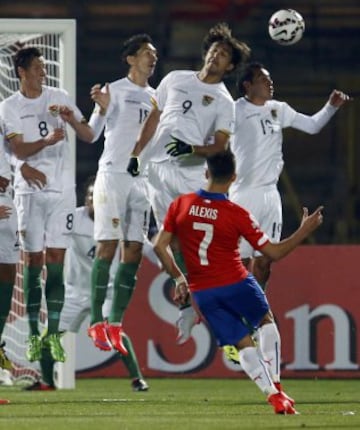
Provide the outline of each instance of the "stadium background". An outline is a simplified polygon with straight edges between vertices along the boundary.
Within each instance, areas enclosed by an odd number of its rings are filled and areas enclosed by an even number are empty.
[[[198,68],[201,64],[201,44],[203,36],[216,21],[227,21],[233,29],[234,34],[252,47],[253,59],[263,62],[270,71],[275,84],[275,98],[286,101],[296,109],[305,113],[314,113],[324,104],[333,88],[339,88],[355,99],[341,110],[319,135],[311,136],[292,130],[285,131],[284,142],[285,169],[280,185],[284,206],[284,236],[297,227],[303,204],[313,208],[319,204],[325,204],[325,223],[310,240],[312,244],[336,246],[301,248],[290,258],[275,267],[270,287],[270,299],[278,317],[285,345],[284,356],[287,376],[312,376],[312,364],[316,362],[331,376],[355,377],[360,355],[358,334],[359,318],[356,305],[359,301],[356,264],[360,257],[360,246],[341,246],[358,243],[360,234],[359,165],[360,157],[358,145],[360,134],[359,121],[360,107],[358,99],[360,91],[359,65],[360,7],[357,0],[295,0],[291,1],[245,0],[191,0],[147,1],[133,0],[96,2],[92,0],[70,1],[15,1],[1,0],[0,18],[71,18],[77,20],[77,103],[88,118],[93,110],[88,91],[93,84],[116,80],[125,73],[119,54],[121,43],[132,34],[142,32],[151,34],[161,56],[152,83],[154,87],[169,70]],[[142,283],[144,296],[137,294],[128,315],[127,328],[136,340],[140,363],[146,363],[145,375],[156,376],[156,366],[162,362],[173,362],[169,373],[180,374],[196,373],[201,376],[227,373],[230,366],[219,357],[214,359],[214,346],[210,338],[201,369],[194,358],[203,345],[193,342],[179,354],[167,348],[166,339],[173,335],[172,321],[163,319],[155,336],[153,328],[159,323],[147,300],[154,286],[166,291],[166,280],[156,278],[160,275],[145,263],[146,278]],[[267,20],[276,9],[290,7],[299,11],[305,19],[306,29],[303,40],[291,47],[277,46],[267,35]],[[79,203],[83,199],[81,187],[88,176],[96,173],[98,159],[103,148],[100,142],[92,146],[77,145],[77,178]],[[309,335],[310,356],[300,355],[296,357],[295,335]],[[139,334],[137,312],[140,305],[147,313],[150,324]],[[119,372],[109,360],[105,366],[98,366],[94,373],[106,376]],[[309,331],[305,333],[293,333],[302,317]],[[237,96],[234,78],[227,81],[233,95]],[[175,372],[176,365],[193,362],[188,370],[181,366]],[[153,356],[159,361],[151,363],[149,353],[151,341]],[[345,343],[338,340],[341,329],[344,333]],[[345,363],[343,373],[338,367]],[[93,376],[92,370],[83,376]],[[172,311],[171,318],[175,318],[176,312]],[[87,362],[84,368],[93,367]]]

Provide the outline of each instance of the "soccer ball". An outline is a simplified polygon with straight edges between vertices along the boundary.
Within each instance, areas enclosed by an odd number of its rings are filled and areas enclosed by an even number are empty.
[[[304,20],[300,14],[296,11],[291,9],[282,9],[284,10],[279,10],[272,15],[269,21],[268,26],[269,35],[273,40],[282,45],[290,45],[294,44],[299,41],[302,37],[305,29],[305,24]]]

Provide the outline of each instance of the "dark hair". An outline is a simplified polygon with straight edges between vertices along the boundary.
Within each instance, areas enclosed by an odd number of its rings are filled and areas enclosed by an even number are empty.
[[[264,66],[263,64],[259,62],[252,62],[247,64],[246,64],[243,69],[239,75],[237,82],[237,87],[240,95],[242,95],[242,96],[246,94],[246,90],[244,86],[244,82],[252,82],[255,75],[255,72],[265,67]]]
[[[127,64],[127,56],[135,55],[140,48],[141,48],[143,44],[148,43],[153,43],[152,39],[148,34],[144,33],[140,34],[137,34],[131,37],[124,42],[122,47],[121,54],[122,61],[126,64]]]
[[[18,73],[18,68],[21,67],[25,70],[29,68],[34,58],[38,58],[43,56],[41,55],[43,55],[39,49],[35,47],[30,47],[26,48],[23,48],[17,51],[14,57],[14,63],[15,71],[17,78],[21,78],[20,77]]]
[[[234,66],[234,70],[240,66],[244,62],[249,58],[251,51],[250,47],[245,43],[240,41],[234,37],[233,38],[231,30],[228,25],[229,24],[223,22],[217,24],[209,30],[203,41],[202,48],[203,57],[204,59],[208,51],[213,44],[217,42],[223,43],[227,45],[231,48],[232,52],[232,59],[231,61]]]
[[[207,157],[207,163],[208,169],[212,179],[216,182],[220,183],[224,183],[229,181],[235,172],[236,166],[235,155],[228,149]]]

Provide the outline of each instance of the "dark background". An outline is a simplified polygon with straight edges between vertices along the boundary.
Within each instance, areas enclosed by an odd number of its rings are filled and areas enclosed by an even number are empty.
[[[77,20],[77,104],[88,118],[93,108],[89,95],[89,89],[95,83],[111,82],[123,76],[126,71],[121,64],[119,53],[122,42],[134,33],[147,32],[152,36],[159,51],[159,63],[151,83],[154,87],[168,71],[175,69],[198,69],[201,65],[201,42],[208,29],[216,22],[225,21],[229,23],[235,35],[252,47],[252,58],[261,61],[270,70],[275,86],[275,98],[287,101],[294,109],[311,115],[321,108],[334,88],[340,89],[352,96],[354,100],[342,108],[325,128],[313,137],[292,129],[284,131],[284,147],[285,169],[281,177],[280,186],[284,207],[284,236],[296,228],[301,215],[301,207],[305,205],[312,209],[322,203],[325,207],[325,222],[309,243],[358,243],[360,239],[359,161],[360,109],[359,99],[360,87],[360,4],[358,0],[295,0],[291,1],[245,0],[134,0],[116,1],[70,0],[14,1],[0,0],[0,18],[72,18]],[[303,39],[295,45],[287,47],[278,45],[269,38],[267,31],[268,20],[277,9],[290,7],[301,13],[305,20],[306,28]],[[87,177],[96,173],[98,159],[103,149],[102,138],[98,143],[91,146],[79,143],[77,147],[77,178],[79,202],[82,202],[82,187]],[[238,97],[233,78],[226,82],[234,97]]]

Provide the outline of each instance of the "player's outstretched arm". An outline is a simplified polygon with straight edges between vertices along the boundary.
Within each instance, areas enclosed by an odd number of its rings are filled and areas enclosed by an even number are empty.
[[[290,236],[284,239],[278,243],[273,243],[269,242],[260,249],[262,253],[270,258],[275,261],[280,260],[291,252],[300,244],[314,231],[322,224],[323,220],[322,209],[323,211],[323,206],[319,206],[313,213],[309,215],[307,207],[303,208],[303,215],[301,223],[299,228]]]
[[[322,129],[330,120],[341,106],[352,99],[351,97],[341,91],[335,89],[331,93],[327,102],[319,111],[312,115],[307,115],[297,112],[291,125],[292,127],[305,132],[309,134],[314,134],[319,133]]]

